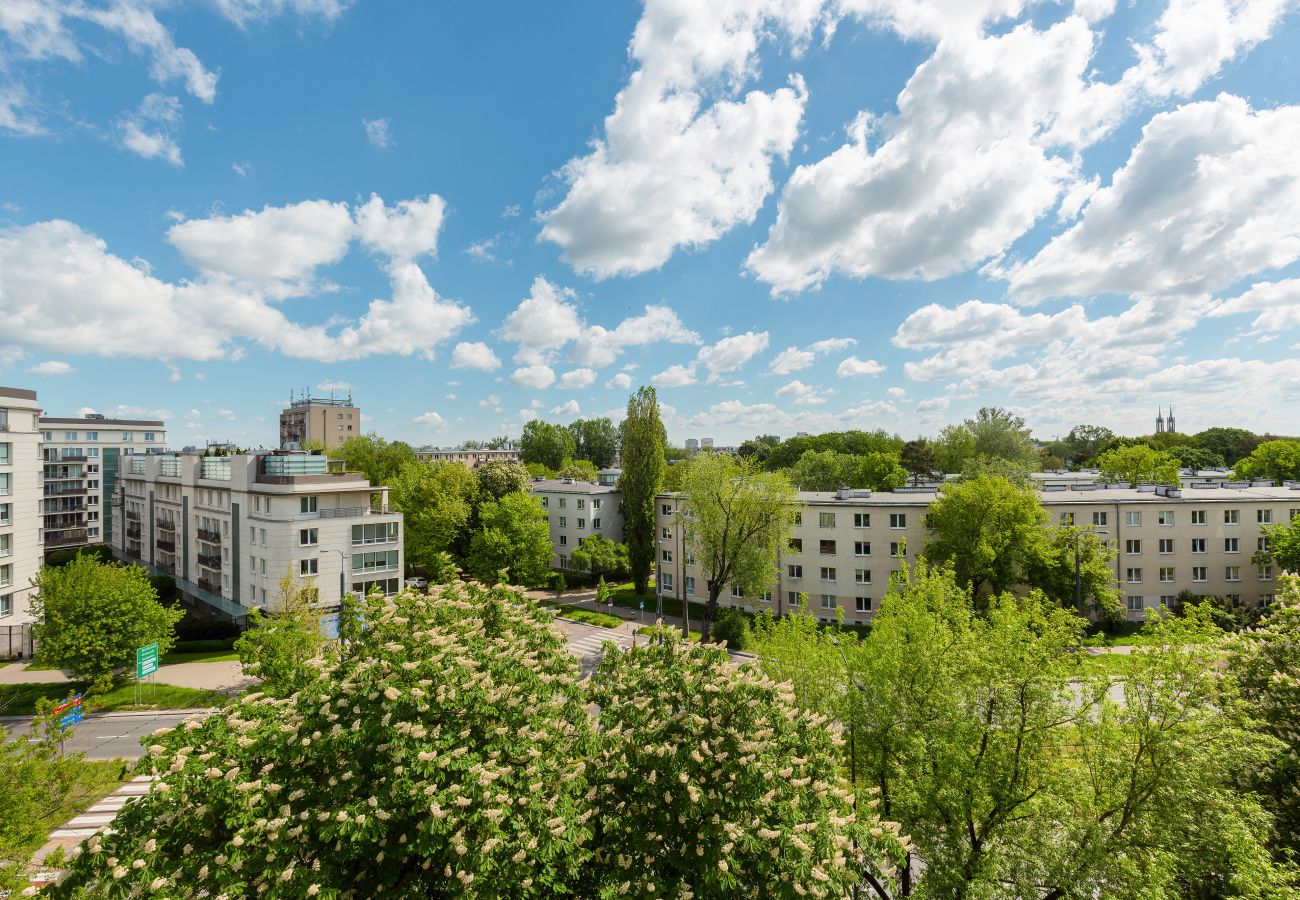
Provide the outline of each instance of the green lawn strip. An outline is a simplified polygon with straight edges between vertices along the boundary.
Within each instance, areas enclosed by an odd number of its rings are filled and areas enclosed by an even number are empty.
[[[655,585],[652,580],[649,591],[645,594],[636,594],[633,585],[627,584],[612,588],[611,594],[615,606],[634,611],[640,611],[642,601],[646,613],[652,616],[656,613],[658,599],[654,592]],[[663,596],[663,612],[665,616],[682,617],[682,601],[674,597]],[[694,620],[702,621],[706,605],[691,601],[689,605],[690,616]]]
[[[638,629],[636,633],[639,635],[652,635],[655,630],[655,626],[645,626]],[[697,642],[701,640],[701,633],[693,628],[690,632],[690,641]]]
[[[135,688],[130,682],[104,694],[87,696],[84,701],[85,713],[138,709],[182,709],[224,706],[231,699],[223,692],[189,688],[163,684],[148,684],[141,687],[143,703],[135,704]],[[37,699],[45,698],[57,703],[84,689],[85,682],[0,685],[0,715],[33,715]]]
[[[605,628],[618,628],[624,620],[615,616],[553,601],[545,600],[539,604],[545,607],[555,609],[565,618],[584,623]]]
[[[184,663],[231,661],[239,661],[239,655],[237,651],[231,650],[213,650],[215,651],[197,652],[171,651],[164,655],[160,661],[160,665],[170,665]]]
[[[70,767],[72,776],[71,789],[63,802],[42,810],[40,829],[32,829],[30,837],[12,848],[14,858],[29,859],[47,842],[49,832],[61,826],[113,792],[131,777],[130,764],[122,760],[82,760]]]

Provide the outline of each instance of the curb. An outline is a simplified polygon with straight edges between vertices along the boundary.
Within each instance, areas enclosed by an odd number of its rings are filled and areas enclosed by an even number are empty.
[[[190,715],[199,714],[210,715],[219,711],[219,708],[187,708],[183,709],[166,709],[127,711],[113,711],[87,714],[83,717],[83,721],[110,718],[150,717],[156,717],[160,715]],[[0,724],[21,723],[27,723],[34,719],[34,714],[24,716],[0,716]]]

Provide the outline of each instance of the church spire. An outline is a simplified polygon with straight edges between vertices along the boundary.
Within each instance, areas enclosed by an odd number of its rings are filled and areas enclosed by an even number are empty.
[[[1166,429],[1166,424],[1164,416],[1163,417],[1162,407],[1158,406],[1158,412],[1156,422],[1156,434],[1164,433]]]

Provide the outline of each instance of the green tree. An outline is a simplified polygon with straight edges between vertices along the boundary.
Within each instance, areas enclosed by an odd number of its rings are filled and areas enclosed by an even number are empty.
[[[796,462],[790,472],[791,480],[803,491],[834,491],[843,486],[848,486],[846,480],[847,476],[841,454],[831,450],[820,451],[808,449]]]
[[[467,564],[470,571],[482,581],[494,581],[502,570],[506,571],[510,583],[531,586],[543,586],[549,582],[552,551],[548,515],[536,498],[527,493],[520,492],[507,495],[499,500],[484,502],[479,509],[479,528],[472,538]]]
[[[1067,454],[1064,458],[1070,465],[1077,466],[1092,459],[1106,447],[1107,443],[1115,437],[1114,432],[1104,426],[1090,425],[1078,425],[1073,427],[1063,442],[1067,449]]]
[[[791,478],[801,489],[811,491],[834,491],[841,487],[862,488],[877,490],[892,490],[903,485],[907,477],[906,471],[900,466],[896,454],[873,452],[860,455],[849,454],[831,450],[808,450],[801,456],[791,471]]]
[[[643,386],[629,398],[625,420],[621,423],[622,472],[619,483],[623,503],[624,540],[628,546],[630,570],[636,594],[647,593],[656,553],[656,497],[663,483],[666,465],[664,455],[665,435],[654,388]]]
[[[598,473],[595,465],[584,459],[567,459],[557,472],[557,477],[572,479],[576,481],[596,483],[598,479]]]
[[[390,480],[390,503],[404,515],[404,539],[405,559],[407,566],[430,569],[437,568],[437,556],[463,544],[477,495],[478,482],[474,473],[462,464],[449,461],[420,462],[412,461],[404,464]]]
[[[235,642],[244,673],[260,680],[262,690],[273,696],[287,697],[305,685],[315,674],[310,664],[326,643],[320,625],[320,614],[316,607],[317,593],[315,587],[298,583],[290,572],[280,579],[278,602],[265,613],[255,609],[250,615],[251,628]]]
[[[42,568],[34,580],[29,610],[34,621],[33,634],[40,647],[39,656],[44,662],[70,672],[74,677],[91,679],[93,692],[103,692],[135,665],[136,649],[157,642],[160,658],[175,643],[174,626],[185,615],[182,609],[165,607],[160,603],[143,567],[104,564],[89,555],[81,556],[62,568]]]
[[[1028,572],[1040,561],[1044,551],[1048,513],[1042,508],[1035,489],[994,476],[982,475],[971,479],[945,484],[926,514],[926,524],[931,536],[925,547],[925,557],[933,563],[951,564],[959,584],[967,585],[974,597],[978,598],[986,587],[993,595],[1026,582]]]
[[[1076,587],[1075,554],[1077,546],[1079,560],[1078,584],[1084,612],[1099,622],[1112,627],[1125,619],[1125,611],[1113,565],[1118,551],[1103,538],[1089,529],[1067,525],[1048,528],[1042,545],[1027,554],[1023,564],[1025,583],[1061,606],[1074,608]]]
[[[1196,470],[1218,468],[1226,466],[1222,456],[1213,451],[1193,446],[1180,446],[1170,449],[1170,455],[1179,462],[1180,467]]]
[[[1236,463],[1233,478],[1253,480],[1260,479],[1278,483],[1291,480],[1300,480],[1300,440],[1271,440],[1263,443],[1256,447],[1251,454]]]
[[[974,438],[974,454],[999,458],[1036,468],[1039,461],[1039,454],[1023,418],[1002,408],[992,407],[982,407],[975,417],[965,420],[963,426]]]
[[[865,799],[860,804],[845,784],[836,760],[844,742],[817,715],[795,708],[783,687],[752,667],[734,667],[718,647],[685,646],[676,632],[662,628],[663,643],[604,656],[591,686],[600,744],[591,772],[600,801],[600,843],[593,862],[608,872],[607,882],[632,897],[743,897],[848,896],[864,879],[892,890],[903,852],[894,826],[883,822]]]
[[[737,456],[748,458],[760,465],[764,464],[771,454],[773,448],[781,443],[780,437],[773,435],[760,435],[742,442],[737,449]]]
[[[1214,427],[1193,435],[1196,445],[1206,450],[1216,453],[1223,458],[1227,466],[1235,466],[1239,460],[1251,454],[1262,440],[1246,429],[1223,427]]]
[[[870,784],[884,818],[898,821],[914,847],[898,891],[874,897],[954,897],[1035,900],[1093,897],[1168,898],[1211,895],[1287,897],[1286,872],[1271,864],[1263,844],[1270,818],[1253,796],[1237,789],[1236,777],[1269,757],[1276,743],[1252,731],[1234,684],[1216,669],[1220,632],[1200,619],[1156,618],[1153,646],[1136,648],[1122,703],[1109,697],[1110,679],[1081,670],[1077,649],[1084,622],[1040,597],[996,596],[979,615],[951,571],[920,566],[899,573],[863,641],[819,631],[806,614],[762,621],[754,631],[759,664],[777,680],[790,682],[797,701],[848,726],[853,740],[845,761],[856,779]]]
[[[930,480],[939,469],[938,457],[935,448],[930,441],[924,438],[918,438],[906,443],[901,452],[899,462],[911,477],[914,485],[922,479]]]
[[[863,454],[849,455],[847,468],[850,486],[870,489],[874,491],[891,491],[906,484],[907,472],[900,464],[899,456],[895,453],[873,451]]]
[[[937,464],[941,472],[954,474],[962,472],[968,461],[974,457],[976,452],[974,435],[963,425],[949,425],[944,428],[935,444]]]
[[[573,436],[567,429],[562,426],[545,422],[539,419],[534,419],[524,424],[520,445],[522,458],[524,463],[540,463],[553,470],[558,470],[563,464],[565,460],[573,456],[575,447]]]
[[[1257,553],[1251,560],[1257,564],[1262,565],[1275,563],[1285,572],[1300,574],[1300,514],[1291,519],[1290,523],[1281,523],[1269,526],[1264,526],[1260,529],[1265,541],[1264,549]]]
[[[575,447],[573,454],[575,459],[588,461],[597,469],[607,468],[613,465],[618,456],[619,448],[619,435],[618,430],[607,416],[593,419],[579,419],[566,426],[574,440]]]
[[[701,629],[701,639],[708,642],[721,591],[735,585],[747,596],[760,596],[773,585],[778,552],[788,546],[795,508],[796,490],[782,474],[760,472],[749,463],[728,454],[719,453],[698,457],[688,470],[682,488],[682,508],[675,526],[686,531],[685,545],[706,581],[707,601]]]
[[[1138,445],[1108,451],[1101,454],[1095,460],[1103,479],[1123,482],[1134,488],[1144,481],[1175,487],[1181,486],[1178,462],[1169,454],[1146,446]]]
[[[570,554],[570,560],[573,567],[588,573],[594,582],[598,578],[602,583],[604,574],[618,575],[628,572],[628,553],[626,545],[614,541],[602,535],[593,535],[583,540]]]
[[[510,460],[492,460],[480,465],[474,472],[478,482],[478,496],[480,500],[497,500],[509,493],[529,490],[531,477],[523,464]]]
[[[388,442],[373,431],[366,435],[360,435],[347,439],[329,455],[344,460],[347,470],[363,472],[373,485],[386,485],[404,465],[418,460],[412,446],[400,441]]]

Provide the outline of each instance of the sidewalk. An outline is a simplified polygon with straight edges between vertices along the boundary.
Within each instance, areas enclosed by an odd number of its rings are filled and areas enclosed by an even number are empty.
[[[568,606],[589,611],[604,613],[623,619],[623,624],[611,631],[632,635],[641,627],[655,624],[655,610],[652,601],[647,601],[647,607],[644,612],[596,603],[594,589],[568,591],[558,599],[553,591],[543,590],[531,590],[525,591],[526,596],[538,601],[544,601],[561,606]],[[683,621],[681,617],[665,615],[662,620],[664,624],[679,630],[683,629]],[[700,623],[692,620],[692,630],[698,630]]]
[[[180,663],[160,666],[155,679],[160,683],[181,687],[216,690],[232,693],[237,693],[253,683],[253,679],[243,674],[240,662],[230,661]],[[72,680],[63,671],[42,669],[31,670],[26,662],[0,667],[0,685],[44,683],[66,683]]]
[[[99,800],[82,813],[50,832],[47,841],[33,856],[33,862],[37,868],[30,877],[30,884],[39,887],[57,881],[60,871],[40,868],[48,855],[56,849],[62,849],[70,856],[75,855],[82,842],[96,833],[105,830],[123,806],[135,799],[147,795],[153,778],[149,776],[136,776],[106,797]]]

